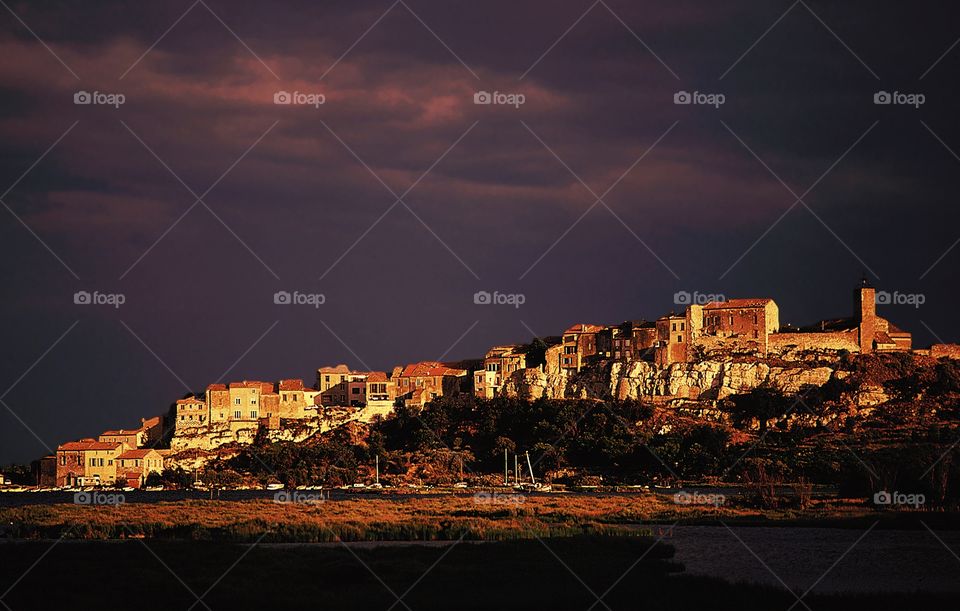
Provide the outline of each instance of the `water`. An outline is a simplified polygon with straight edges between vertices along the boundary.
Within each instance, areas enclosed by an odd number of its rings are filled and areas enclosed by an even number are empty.
[[[938,531],[935,536],[929,530],[872,530],[856,543],[866,529],[779,527],[731,527],[733,532],[722,526],[677,526],[664,541],[676,547],[676,560],[685,564],[686,573],[718,577],[731,581],[745,581],[783,587],[781,580],[799,595],[814,586],[814,593],[859,592],[907,592],[918,590],[929,592],[960,592],[960,559],[955,555],[960,549],[960,531]]]

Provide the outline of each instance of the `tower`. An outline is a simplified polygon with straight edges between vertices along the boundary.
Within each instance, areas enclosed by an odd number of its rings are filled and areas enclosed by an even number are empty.
[[[854,291],[854,317],[858,324],[858,342],[862,353],[872,352],[876,328],[876,313],[875,290],[864,276]]]

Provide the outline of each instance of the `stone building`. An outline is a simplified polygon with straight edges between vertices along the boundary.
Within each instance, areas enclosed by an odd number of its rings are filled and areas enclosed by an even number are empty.
[[[877,351],[911,351],[912,336],[876,313],[876,291],[864,280],[853,291],[853,315],[843,319],[824,320],[804,328],[780,328],[778,307],[772,299],[739,299],[688,306],[684,316],[672,314],[657,320],[656,364],[663,366],[678,362],[691,362],[716,354],[742,354],[760,357],[773,356],[790,359],[811,351],[853,352],[866,353]]]
[[[599,325],[582,323],[572,326],[564,331],[562,338],[562,352],[560,364],[561,368],[570,371],[579,371],[589,357],[597,354],[597,335],[605,328]]]
[[[354,371],[345,365],[341,364],[334,367],[326,367],[318,369],[317,376],[317,389],[319,393],[319,403],[323,406],[342,406],[363,407],[366,403],[367,386],[366,381],[371,372]]]
[[[140,429],[127,430],[123,429],[106,431],[99,435],[97,440],[103,442],[116,442],[123,443],[131,448],[137,448],[146,444],[146,434],[144,430]]]
[[[497,396],[504,383],[513,373],[526,368],[526,356],[519,345],[494,346],[486,353],[483,363],[483,368],[473,372],[474,382],[474,395],[481,398],[492,398]]]
[[[159,473],[163,471],[163,457],[158,451],[151,449],[136,449],[126,451],[117,456],[115,460],[117,482],[130,487],[139,488],[145,484],[147,478],[151,472]]]
[[[396,386],[397,398],[404,400],[405,404],[420,407],[440,396],[455,394],[466,390],[465,385],[469,386],[470,380],[467,370],[452,367],[436,361],[425,361],[405,366],[401,369],[395,369],[394,381]]]
[[[230,392],[225,384],[216,383],[208,385],[205,395],[209,416],[209,421],[213,424],[227,422],[231,419],[234,411],[231,406],[230,396]]]
[[[194,396],[177,400],[175,404],[175,430],[179,432],[183,430],[188,429],[207,426],[208,422],[208,412],[206,402]]]
[[[256,424],[261,416],[266,417],[267,407],[274,411],[278,411],[278,405],[275,405],[271,395],[275,395],[272,383],[257,381],[245,381],[239,382],[232,382],[228,386],[230,405],[230,420],[234,422],[241,421]],[[261,399],[262,395],[267,395],[265,406],[261,406]]]
[[[283,418],[305,418],[307,405],[305,394],[305,387],[302,379],[285,379],[278,382],[277,387],[277,391],[279,395],[279,416]]]
[[[56,486],[81,486],[112,485],[116,478],[115,458],[125,451],[131,449],[123,443],[115,442],[103,442],[92,439],[85,439],[78,441],[70,442],[60,445],[57,450]]]
[[[641,321],[627,321],[619,325],[608,327],[597,333],[597,354],[602,358],[627,362],[635,360],[652,360],[658,336],[655,322]]]

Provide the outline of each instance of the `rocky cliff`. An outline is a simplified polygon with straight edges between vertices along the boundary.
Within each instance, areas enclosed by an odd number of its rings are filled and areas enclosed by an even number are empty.
[[[691,399],[703,401],[720,401],[732,395],[748,392],[761,386],[782,391],[787,394],[794,394],[809,386],[822,386],[835,377],[839,379],[845,376],[845,372],[824,364],[794,363],[758,360],[749,361],[723,358],[692,363],[677,363],[661,369],[645,361],[628,363],[612,362],[601,362],[585,367],[578,372],[568,373],[558,368],[547,368],[517,372],[505,383],[503,393],[508,396],[529,399],[593,398],[597,399],[669,401],[675,399]],[[888,400],[881,387],[863,388],[856,398],[858,404],[877,404]]]

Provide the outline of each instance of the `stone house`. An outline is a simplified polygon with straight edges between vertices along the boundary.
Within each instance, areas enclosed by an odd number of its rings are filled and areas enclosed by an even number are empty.
[[[232,417],[234,411],[231,405],[229,388],[224,384],[217,383],[208,385],[205,394],[206,402],[209,413],[209,422],[216,423],[228,422]]]
[[[229,419],[234,422],[256,423],[261,416],[266,416],[266,409],[261,410],[261,395],[268,394],[266,407],[278,411],[278,405],[274,405],[271,395],[275,395],[272,383],[257,381],[245,381],[239,382],[232,382],[228,386],[230,404]]]
[[[597,354],[597,334],[605,328],[599,325],[581,323],[573,326],[564,331],[562,338],[562,352],[560,364],[561,368],[570,371],[579,371],[588,357]]]
[[[175,404],[175,429],[177,432],[187,429],[207,426],[208,422],[208,411],[206,402],[194,396],[189,397],[177,400]]]
[[[146,444],[146,433],[141,429],[127,430],[123,429],[106,431],[99,435],[97,440],[103,442],[116,442],[123,443],[131,448],[137,448]]]
[[[138,488],[142,487],[151,472],[163,472],[163,457],[158,451],[151,449],[136,449],[126,451],[117,456],[115,460],[117,481],[131,487]]]
[[[305,418],[307,405],[304,390],[305,392],[304,384],[302,379],[285,379],[278,382],[277,387],[277,391],[279,395],[279,416],[283,418]]]
[[[408,365],[399,370],[395,369],[394,381],[396,386],[397,397],[404,400],[405,404],[420,407],[440,396],[456,394],[465,390],[465,384],[469,384],[468,370],[451,367],[437,361],[424,361]]]
[[[56,486],[77,486],[112,485],[116,478],[116,468],[115,461],[118,455],[131,448],[122,443],[116,442],[103,442],[92,439],[85,439],[78,441],[70,442],[60,445],[57,450]]]
[[[494,346],[486,353],[483,363],[483,368],[474,372],[474,395],[481,398],[493,398],[498,394],[504,383],[513,373],[526,368],[526,356],[519,345]]]
[[[335,367],[326,367],[318,369],[317,378],[317,389],[319,393],[319,403],[323,406],[343,406],[362,407],[366,404],[367,378],[371,372],[354,371],[342,364]]]
[[[597,334],[597,354],[602,358],[627,362],[635,360],[653,360],[655,347],[657,342],[658,336],[655,322],[641,321],[627,321],[619,325],[606,327]]]

